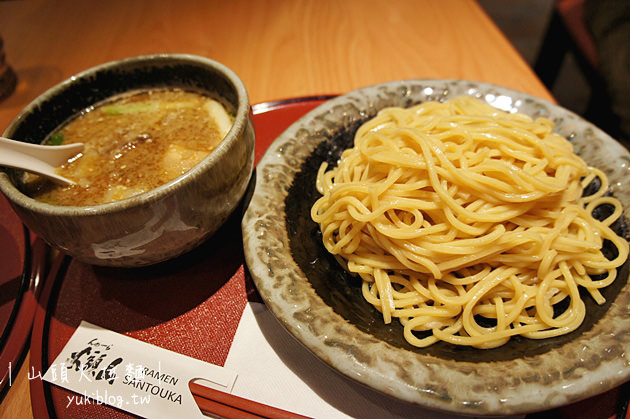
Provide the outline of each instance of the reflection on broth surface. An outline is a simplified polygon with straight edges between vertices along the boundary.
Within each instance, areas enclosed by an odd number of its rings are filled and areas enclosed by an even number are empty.
[[[57,185],[34,175],[25,175],[26,192],[35,199],[52,204],[81,206],[100,204],[128,198],[166,183],[185,173],[209,154],[223,139],[231,127],[232,119],[222,104],[211,98],[195,93],[178,90],[151,90],[123,96],[86,110],[81,115],[60,128],[47,139],[48,143],[55,144],[83,142],[85,146],[83,153],[58,169],[59,174],[76,182],[70,186]]]

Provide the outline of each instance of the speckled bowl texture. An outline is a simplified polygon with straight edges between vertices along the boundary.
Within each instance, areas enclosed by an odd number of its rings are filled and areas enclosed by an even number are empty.
[[[556,131],[573,141],[576,150],[589,164],[603,169],[610,179],[613,193],[624,205],[625,217],[630,216],[630,156],[625,149],[599,129],[563,108],[520,92],[477,82],[449,80],[413,80],[387,83],[360,89],[330,100],[301,118],[276,139],[257,166],[255,189],[242,223],[246,261],[256,285],[266,304],[288,330],[315,354],[339,372],[366,385],[397,398],[437,410],[468,415],[513,415],[549,409],[599,394],[630,379],[630,296],[627,262],[615,283],[605,290],[606,304],[599,306],[586,296],[587,318],[579,329],[569,335],[545,340],[533,340],[517,337],[500,348],[488,350],[457,347],[441,342],[424,349],[411,347],[402,336],[402,328],[397,321],[384,325],[380,314],[362,299],[360,281],[346,273],[322,245],[318,226],[310,218],[310,207],[318,196],[315,186],[316,170],[324,159],[334,165],[342,150],[352,145],[354,133],[359,125],[387,106],[408,106],[429,100],[441,100],[460,95],[475,96],[505,110],[517,110],[535,117],[544,116],[554,121]],[[620,233],[627,236],[627,230],[621,222]]]
[[[4,136],[20,141],[39,143],[52,131],[69,118],[84,109],[114,95],[137,89],[175,87],[210,95],[222,101],[235,116],[234,125],[221,143],[207,157],[185,174],[151,191],[123,200],[101,205],[78,207],[68,207],[45,204],[34,200],[23,194],[20,189],[21,171],[9,169],[0,172],[0,188],[26,225],[51,245],[83,262],[104,266],[131,267],[149,265],[173,258],[193,248],[205,240],[221,226],[238,204],[244,194],[253,170],[255,136],[251,116],[248,95],[242,82],[232,70],[217,62],[203,57],[181,54],[161,54],[135,57],[104,64],[79,73],[47,91],[26,107],[4,132]]]

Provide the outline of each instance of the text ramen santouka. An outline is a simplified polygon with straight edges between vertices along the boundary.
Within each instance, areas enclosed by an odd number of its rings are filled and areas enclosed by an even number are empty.
[[[353,147],[344,151],[337,166],[329,170],[325,162],[319,169],[316,187],[322,196],[312,205],[311,216],[320,226],[324,246],[352,273],[361,276],[363,297],[381,312],[386,324],[396,317],[401,322],[407,342],[422,348],[441,340],[452,344],[488,348],[500,347],[516,334],[536,340],[566,334],[578,328],[585,316],[585,305],[579,291],[584,288],[599,305],[605,302],[599,290],[611,284],[628,256],[628,242],[609,227],[623,214],[620,202],[609,194],[606,174],[588,165],[574,153],[570,141],[552,132],[553,123],[548,119],[501,111],[474,98],[462,96],[443,102],[426,102],[411,108],[385,108],[357,130]],[[604,220],[595,219],[592,212],[603,205],[608,207]],[[602,250],[605,244],[615,249],[608,258]],[[591,194],[592,185],[600,185]]]
[[[117,97],[87,109],[54,132],[45,142],[52,144],[65,144],[83,142],[85,146],[83,153],[57,169],[58,174],[74,181],[76,185],[62,186],[33,175],[25,175],[26,193],[38,200],[57,205],[85,206],[106,203],[127,198],[150,190],[168,182],[185,173],[207,156],[223,139],[233,124],[233,118],[223,105],[210,97],[178,89],[156,89],[132,93]]]

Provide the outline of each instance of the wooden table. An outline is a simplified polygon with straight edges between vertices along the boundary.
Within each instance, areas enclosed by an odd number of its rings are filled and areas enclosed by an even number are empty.
[[[36,1],[0,2],[0,36],[4,37],[7,60],[18,74],[19,82],[13,95],[0,103],[0,132],[4,129],[23,107],[49,87],[86,68],[108,61],[141,54],[168,52],[190,53],[208,57],[228,65],[241,77],[248,89],[252,103],[298,96],[338,93],[381,82],[413,78],[468,79],[498,84],[548,99],[552,97],[530,68],[480,7],[472,0],[346,0],[290,1],[286,0],[188,1],[117,0],[106,2],[48,0],[44,2]],[[27,357],[0,409],[0,417],[32,417],[28,384],[29,361]]]

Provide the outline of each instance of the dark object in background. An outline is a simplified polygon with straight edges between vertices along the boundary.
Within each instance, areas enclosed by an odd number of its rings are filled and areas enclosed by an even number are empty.
[[[0,101],[11,95],[15,89],[17,82],[17,76],[12,67],[8,65],[4,48],[4,43],[2,38],[0,36]]]
[[[609,97],[611,110],[618,119],[618,130],[619,136],[626,146],[630,145],[630,0],[586,0],[584,4],[584,22],[594,41],[598,57],[598,71],[603,80]]]
[[[552,90],[566,54],[571,52],[590,89],[590,98],[582,116],[601,128],[630,149],[630,78],[630,4],[630,0],[555,0],[551,17],[540,50],[533,67],[538,76],[548,89]],[[562,104],[570,108],[572,104]]]

